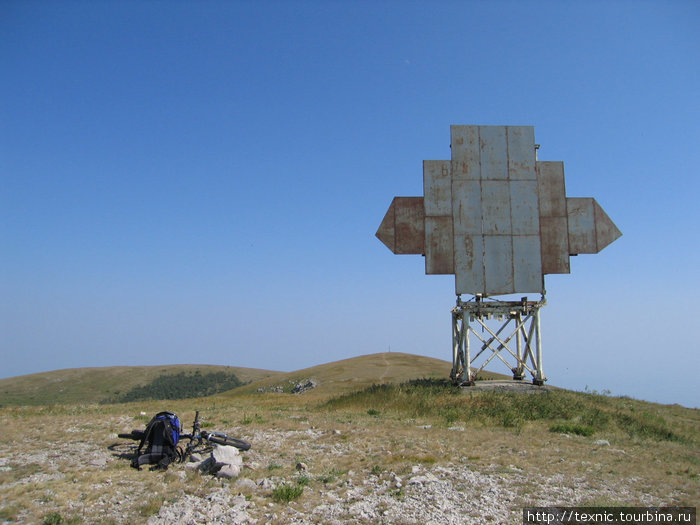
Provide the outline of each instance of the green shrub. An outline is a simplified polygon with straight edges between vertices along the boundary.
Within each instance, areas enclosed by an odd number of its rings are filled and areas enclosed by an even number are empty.
[[[440,416],[444,418],[446,424],[448,425],[452,424],[460,419],[461,414],[457,407],[450,406],[448,407],[444,407],[439,410]]]
[[[282,502],[289,502],[294,500],[298,498],[303,494],[304,488],[303,486],[298,484],[294,485],[285,483],[275,488],[272,492],[272,496],[275,501]]]
[[[633,412],[629,414],[617,412],[614,417],[620,428],[626,432],[631,437],[635,437],[645,439],[652,439],[670,441],[685,441],[682,437],[670,429],[667,422],[662,416],[653,414],[649,412]]]
[[[596,432],[592,427],[583,425],[575,424],[556,424],[549,427],[550,432],[562,433],[579,435],[588,437],[594,434]]]
[[[119,395],[115,398],[104,401],[104,403],[140,401],[145,400],[164,400],[185,399],[209,396],[235,388],[244,384],[234,373],[220,371],[203,374],[198,370],[193,373],[182,372],[175,374],[164,374],[154,379],[148,384],[136,387],[127,392]]]
[[[44,517],[42,525],[77,525],[83,521],[79,518],[73,518],[67,519],[63,517],[60,513],[54,512]]]
[[[320,481],[325,484],[330,483],[336,480],[338,476],[342,475],[344,472],[335,469],[331,469],[328,473],[321,475],[317,478]]]
[[[296,481],[299,486],[306,486],[310,484],[312,479],[305,475],[303,475],[298,478],[297,479]]]
[[[59,525],[63,523],[64,521],[63,517],[58,513],[50,513],[45,517],[43,521],[43,525]]]

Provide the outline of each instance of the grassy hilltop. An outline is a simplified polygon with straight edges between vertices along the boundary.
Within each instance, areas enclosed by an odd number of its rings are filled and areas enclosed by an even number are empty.
[[[214,508],[212,493],[237,499],[251,518],[263,523],[289,523],[302,516],[310,523],[344,522],[365,523],[419,523],[454,515],[465,516],[465,523],[521,523],[520,508],[535,505],[696,505],[700,494],[699,410],[552,388],[545,392],[459,390],[446,383],[450,362],[399,353],[381,353],[354,358],[287,373],[233,368],[249,384],[206,398],[112,404],[95,404],[98,395],[111,396],[115,387],[101,385],[95,373],[108,383],[108,369],[74,371],[73,392],[92,392],[90,397],[60,404],[0,407],[0,523],[139,523],[167,508],[188,503],[199,509]],[[109,448],[117,443],[116,433],[142,427],[153,413],[166,409],[177,412],[187,428],[199,409],[208,427],[251,441],[252,449],[243,455],[246,466],[238,481],[221,482],[174,465],[166,473],[131,470],[127,460]],[[32,378],[16,378],[44,385],[43,395],[51,397],[49,385],[63,389],[68,371],[59,371],[62,381]],[[312,379],[318,386],[301,394],[291,394],[292,385]],[[165,371],[180,373],[180,368],[152,367],[147,382]],[[129,378],[134,372],[110,369]],[[2,380],[0,392],[8,388],[8,380]]]
[[[246,383],[279,374],[275,372],[250,368],[208,365],[164,365],[162,366],[127,366],[69,369],[19,376],[0,380],[0,405],[46,405],[109,401],[133,390],[150,384],[158,378],[183,374],[187,376],[198,374],[202,375],[221,374],[237,377],[240,382]]]
[[[245,386],[241,388],[219,389],[216,393],[231,390],[237,394],[247,393],[280,385],[288,392],[296,382],[307,379],[316,379],[319,383],[317,392],[336,393],[353,390],[376,383],[397,383],[420,377],[444,378],[448,375],[452,364],[439,359],[402,353],[379,353],[320,365],[288,373],[268,370],[228,366],[200,365],[129,366],[67,369],[21,376],[0,380],[0,405],[44,405],[120,401],[126,394],[157,385],[159,380],[183,377],[191,378],[195,374],[202,377],[218,375],[232,376]],[[489,379],[506,377],[485,371],[483,377]],[[166,396],[169,399],[200,396]],[[138,400],[132,395],[130,400]]]

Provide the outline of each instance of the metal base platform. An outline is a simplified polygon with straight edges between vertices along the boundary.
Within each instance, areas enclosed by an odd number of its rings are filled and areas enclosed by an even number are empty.
[[[498,359],[512,372],[514,381],[523,382],[527,373],[531,374],[533,386],[542,386],[546,380],[543,370],[539,310],[546,302],[543,294],[539,301],[528,301],[527,296],[518,301],[504,301],[489,299],[477,296],[468,301],[464,301],[458,296],[456,305],[452,310],[453,344],[453,365],[450,377],[457,385],[472,387],[476,385],[476,377],[493,359]],[[475,326],[481,328],[481,333],[475,330]],[[476,343],[473,349],[472,340]],[[515,342],[515,349],[511,348]]]
[[[463,391],[467,392],[478,391],[496,391],[500,392],[533,393],[549,393],[550,387],[543,385],[536,385],[528,381],[516,380],[477,380],[470,386],[465,386],[461,387]]]

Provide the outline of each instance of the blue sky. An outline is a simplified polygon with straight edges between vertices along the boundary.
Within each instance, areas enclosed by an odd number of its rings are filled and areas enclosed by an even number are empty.
[[[206,363],[288,370],[390,349],[451,360],[450,309],[455,302],[453,276],[425,276],[422,256],[395,256],[373,236],[394,195],[422,195],[422,159],[449,159],[450,124],[534,125],[540,160],[564,160],[568,196],[595,197],[625,235],[601,253],[572,258],[572,274],[547,276],[547,305],[542,314],[544,364],[549,383],[579,390],[594,389],[660,402],[698,406],[698,277],[700,69],[700,4],[691,1],[543,2],[83,2],[0,2],[0,325],[1,377],[72,367],[177,363]]]

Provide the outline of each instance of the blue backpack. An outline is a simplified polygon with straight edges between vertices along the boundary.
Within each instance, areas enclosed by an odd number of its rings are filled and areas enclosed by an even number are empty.
[[[180,434],[182,430],[180,420],[176,414],[169,412],[160,412],[151,419],[144,432],[144,435],[140,443],[135,456],[132,462],[132,466],[138,469],[144,464],[157,464],[156,468],[162,468],[167,469],[168,465],[176,459],[178,455],[177,445],[179,441]]]

